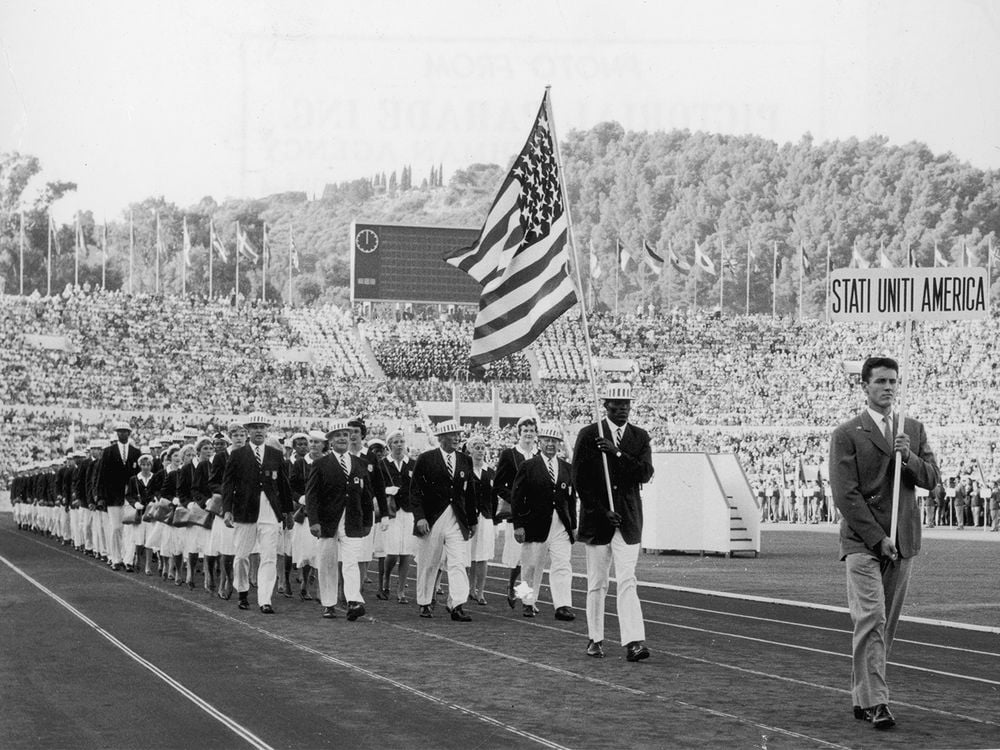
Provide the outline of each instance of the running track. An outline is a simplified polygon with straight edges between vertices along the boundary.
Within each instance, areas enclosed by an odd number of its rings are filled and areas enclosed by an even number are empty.
[[[840,748],[845,747],[967,748],[1000,747],[1000,630],[905,621],[900,625],[889,675],[898,727],[880,734],[850,716],[849,620],[844,611],[711,595],[651,585],[640,587],[652,659],[629,665],[615,641],[618,623],[609,615],[605,660],[585,657],[584,578],[578,577],[574,588],[575,623],[556,623],[544,587],[539,618],[528,619],[506,606],[503,571],[495,570],[487,607],[467,606],[474,623],[452,623],[440,607],[434,620],[418,619],[416,606],[368,599],[368,616],[357,622],[321,620],[319,604],[277,597],[275,617],[237,610],[236,604],[140,575],[118,573],[47,538],[0,526],[0,742],[3,748],[315,748],[672,747]]]

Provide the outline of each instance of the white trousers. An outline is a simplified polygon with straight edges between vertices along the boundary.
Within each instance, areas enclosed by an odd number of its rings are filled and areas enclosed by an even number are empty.
[[[109,506],[105,514],[105,522],[107,546],[109,559],[112,564],[121,564],[123,560],[123,538],[122,540],[123,527],[122,520],[123,510],[123,506]]]
[[[469,545],[463,536],[461,528],[450,505],[431,527],[428,534],[417,540],[417,571],[416,592],[418,605],[430,605],[434,593],[436,575],[443,555],[446,551],[447,561],[449,606],[453,608],[463,605],[469,597],[469,582],[466,568],[470,565],[469,556]]]
[[[640,549],[640,544],[629,545],[624,542],[620,531],[616,529],[610,545],[585,545],[586,553],[588,588],[587,601],[587,620],[589,637],[596,642],[604,641],[605,600],[607,595],[610,567],[613,559],[617,585],[617,609],[622,644],[645,640],[644,622],[638,596],[635,569]]]
[[[572,547],[569,536],[562,521],[554,509],[546,542],[525,542],[521,546],[522,579],[530,585],[532,592],[521,600],[527,605],[534,605],[537,601],[543,575],[545,558],[547,552],[551,560],[549,575],[549,585],[554,607],[570,607],[572,603],[571,589],[572,583],[571,553]]]
[[[358,563],[367,561],[366,552],[366,537],[349,537],[346,533],[344,516],[342,516],[336,536],[332,537],[316,538],[315,543],[317,575],[321,604],[325,607],[332,607],[337,603],[339,591],[338,570],[338,562],[342,565],[345,599],[349,602],[365,603],[361,593],[360,569]]]
[[[235,552],[234,567],[234,581],[237,592],[244,593],[249,591],[250,556],[256,545],[259,545],[260,557],[258,572],[258,604],[262,606],[266,604],[270,605],[277,576],[276,569],[277,550],[280,525],[276,523],[236,523],[234,529]]]

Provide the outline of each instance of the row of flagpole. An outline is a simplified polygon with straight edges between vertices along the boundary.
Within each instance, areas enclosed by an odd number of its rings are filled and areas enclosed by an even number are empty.
[[[262,238],[262,251],[258,253],[237,220],[236,225],[236,236],[237,246],[235,260],[234,295],[239,296],[239,261],[241,256],[255,265],[262,259],[261,299],[266,302],[266,281],[267,267],[270,256],[268,225],[264,222]],[[208,274],[209,298],[214,296],[214,257],[217,252],[224,263],[228,261],[228,251],[214,229],[214,220],[210,217],[209,222]],[[46,276],[46,296],[52,296],[52,253],[54,244],[58,252],[58,230],[51,215],[48,215],[47,235]],[[155,214],[155,247],[154,290],[157,295],[161,294],[160,273],[160,262],[167,249],[162,237],[160,215],[158,210]],[[192,249],[186,215],[182,224],[182,256],[181,295],[187,295],[187,271],[190,266]],[[74,286],[79,286],[80,252],[87,249],[79,214],[74,221]],[[26,247],[25,216],[22,211],[19,215],[19,295],[24,296],[24,259]],[[299,269],[299,260],[292,233],[289,231],[288,262],[288,304],[292,301],[294,271]],[[135,246],[134,217],[129,212],[129,248],[128,293],[134,294]],[[101,226],[101,287],[106,288],[107,261],[109,256],[107,222]]]
[[[720,265],[722,272],[718,272],[712,258],[702,250],[699,242],[694,244],[694,264],[689,262],[668,243],[668,264],[647,241],[643,240],[643,252],[628,251],[620,239],[616,239],[616,255],[614,293],[615,313],[619,313],[619,269],[626,272],[629,262],[634,262],[641,268],[646,266],[658,277],[667,265],[678,275],[683,276],[700,271],[719,278],[719,310],[724,309],[725,270],[735,276],[735,271],[730,258],[726,257],[724,245],[720,251]],[[799,260],[798,287],[798,318],[803,318],[803,282],[813,264],[800,242],[797,253]],[[961,256],[957,263],[949,262],[942,254],[934,242],[934,267],[965,267],[971,265],[971,257],[964,243]],[[747,247],[745,312],[749,316],[750,304],[751,271],[756,259],[748,240]],[[873,265],[860,254],[855,240],[849,267],[868,268]],[[986,256],[988,284],[992,285],[993,248],[992,238],[988,236]],[[591,281],[598,279],[603,273],[592,248],[589,261]],[[778,279],[778,241],[772,242],[772,283]],[[885,269],[896,267],[882,246],[879,253],[878,266]],[[830,243],[826,244],[826,294],[829,295],[829,280],[832,267]],[[910,244],[907,244],[907,267],[919,267]],[[772,286],[772,317],[777,315],[777,292]],[[697,308],[697,283],[693,291],[693,307]],[[594,286],[591,282],[591,305],[594,298]]]

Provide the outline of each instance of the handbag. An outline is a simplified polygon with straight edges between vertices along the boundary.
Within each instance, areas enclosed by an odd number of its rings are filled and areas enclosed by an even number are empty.
[[[222,496],[215,492],[206,503],[205,508],[208,512],[219,516],[223,516],[223,505]]]
[[[133,525],[139,523],[138,514],[134,506],[126,502],[123,505],[122,520],[122,524],[127,525]]]
[[[303,522],[307,517],[306,507],[300,504],[296,509],[293,516],[293,522],[298,523]]]
[[[174,506],[173,516],[170,521],[171,526],[182,527],[189,525],[191,513],[184,505]]]
[[[512,507],[509,501],[500,498],[498,501],[498,505],[496,515],[496,520],[498,521],[511,519],[512,515]]]
[[[143,516],[143,521],[169,523],[173,510],[172,502],[162,499],[148,505]]]
[[[211,528],[215,516],[196,504],[192,504],[187,510],[189,515],[189,524],[206,528]]]

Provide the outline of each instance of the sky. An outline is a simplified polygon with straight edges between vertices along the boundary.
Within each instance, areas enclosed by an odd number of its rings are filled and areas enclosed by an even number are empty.
[[[755,0],[731,1],[545,0],[381,2],[216,2],[23,1],[0,7],[0,152],[18,151],[38,156],[44,169],[38,181],[70,180],[79,188],[53,207],[57,220],[66,221],[77,210],[93,210],[96,218],[118,218],[129,203],[157,195],[186,208],[203,198],[260,197],[288,190],[320,195],[325,185],[412,166],[415,182],[443,163],[445,176],[474,162],[506,164],[524,143],[546,85],[550,85],[557,135],[614,120],[628,130],[685,129],[760,135],[784,144],[810,133],[816,141],[883,135],[894,145],[918,140],[981,168],[1000,168],[1000,97],[995,93],[1000,64],[1000,3],[984,0]]]

